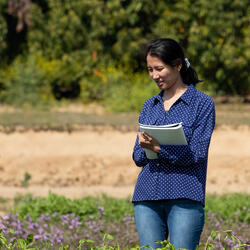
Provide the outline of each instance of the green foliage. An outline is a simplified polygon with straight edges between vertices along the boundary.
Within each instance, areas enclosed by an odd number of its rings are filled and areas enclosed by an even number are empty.
[[[250,245],[242,243],[238,237],[233,234],[231,230],[222,230],[220,231],[212,231],[206,242],[201,244],[197,246],[196,250],[202,249],[206,250],[210,250],[215,248],[214,242],[215,242],[217,236],[218,241],[221,242],[221,235],[225,236],[223,240],[230,239],[238,246],[232,248],[233,250],[237,250],[244,249]],[[92,240],[80,240],[78,243],[78,250],[84,249],[82,247],[86,250],[86,244],[91,246],[87,248],[89,250],[120,250],[119,245],[111,245],[107,243],[107,240],[111,241],[114,239],[113,236],[102,231],[99,233],[103,234],[102,242],[101,246],[97,246],[96,242]],[[9,243],[0,230],[0,247],[5,247],[5,249],[11,249],[16,246],[16,241],[18,249],[24,250],[28,249],[39,250],[38,248],[30,248],[29,246],[34,240],[32,234],[28,235],[26,240],[19,238]],[[175,250],[176,248],[169,241],[166,240],[162,241],[155,241],[163,245],[155,250]],[[138,250],[142,249],[139,245],[131,248],[127,247],[126,250]],[[58,249],[60,250],[69,249],[70,245],[67,245]],[[151,249],[153,248],[148,245],[146,245],[142,248]],[[181,248],[184,250],[186,249]]]
[[[132,111],[141,111],[142,106],[145,100],[158,93],[159,91],[154,82],[149,78],[148,74],[144,73],[128,73],[120,71],[116,71],[115,69],[107,69],[107,81],[109,87],[105,89],[105,97],[104,104],[109,111],[117,112]]]
[[[32,4],[31,13],[31,21],[33,25],[28,34],[29,49],[31,52],[39,50],[48,58],[62,58],[65,54],[69,54],[86,46],[88,31],[86,26],[83,22],[86,18],[86,20],[91,17],[87,13],[90,3],[89,1],[82,1],[80,5],[78,0],[71,1],[57,0],[53,1],[46,1],[49,11],[43,14],[41,10],[35,3]]]
[[[248,19],[249,7],[246,6],[244,1],[234,1],[218,0],[211,3],[201,1],[195,4],[193,10],[194,10],[197,22],[191,27],[189,38],[190,45],[186,51],[192,55],[194,61],[199,60],[199,65],[197,65],[197,69],[205,79],[209,79],[208,83],[212,85],[215,91],[219,91],[223,93],[244,95],[250,90],[248,68],[250,56],[250,51],[249,47],[250,43],[249,37],[250,33],[250,28]],[[206,42],[201,42],[201,33],[203,38]]]
[[[250,198],[248,194],[240,194],[234,193],[236,194],[224,194],[219,196],[217,195],[208,195],[206,199],[206,205],[205,210],[208,211],[215,213],[217,216],[226,220],[229,218],[233,219],[235,221],[240,220],[238,221],[250,223]]]
[[[78,215],[82,219],[91,215],[97,218],[98,212],[98,207],[104,207],[107,218],[111,220],[113,219],[118,220],[122,218],[127,214],[132,214],[132,209],[130,201],[124,200],[115,199],[104,196],[101,198],[88,197],[80,199],[72,200],[63,196],[58,195],[50,193],[46,198],[38,197],[32,197],[31,195],[27,195],[24,197],[17,197],[15,201],[15,207],[13,213],[18,213],[22,219],[25,219],[27,214],[28,214],[34,219],[38,218],[41,214],[45,214],[47,213],[51,215],[56,212],[60,215],[71,213]]]
[[[234,250],[244,249],[249,246],[250,246],[249,244],[243,244],[241,240],[235,235],[233,234],[232,230],[220,230],[218,231],[211,231],[210,235],[205,243],[200,244],[196,249],[197,250],[201,249],[208,250],[215,249],[215,245],[212,243],[215,242],[217,239],[220,243],[222,241],[222,237],[225,239],[223,240],[230,239],[232,240],[234,244],[238,244],[236,246],[231,249],[235,249]]]
[[[28,187],[29,183],[30,178],[31,180],[31,175],[27,172],[25,172],[23,180],[21,181],[21,185],[24,187]]]
[[[10,242],[8,242],[6,238],[2,233],[1,228],[0,231],[0,248],[4,247],[4,249],[13,249],[14,247],[18,247],[18,249],[23,250],[29,249],[32,250],[38,250],[37,248],[33,248],[29,247],[32,243],[34,240],[34,238],[32,234],[27,235],[26,239],[18,238],[19,239],[14,239]],[[9,229],[10,233],[14,234],[14,231],[11,229]]]
[[[98,207],[103,207],[105,210],[106,218],[113,220],[119,220],[127,214],[133,215],[133,208],[131,202],[128,200],[111,198],[103,195],[101,198],[87,197],[85,198],[72,200],[63,196],[58,195],[51,193],[46,197],[33,197],[30,195],[16,198],[15,203],[15,207],[13,213],[18,213],[23,220],[28,213],[34,219],[38,218],[42,214],[47,213],[51,215],[54,213],[62,214],[73,213],[83,218],[92,215],[96,217],[98,213]],[[209,211],[226,220],[229,218],[234,219],[234,221],[238,221],[250,223],[249,211],[250,205],[249,194],[226,194],[224,195],[207,195],[206,202],[205,212]]]
[[[26,27],[23,33],[24,39],[16,39],[16,47],[20,48],[16,59],[7,65],[12,59],[11,51],[7,50],[9,39],[8,34],[15,34],[14,28],[15,18],[7,14],[7,0],[0,0],[0,53],[2,68],[0,76],[0,97],[2,102],[18,105],[29,103],[33,106],[40,102],[52,102],[52,95],[57,99],[70,98],[78,98],[84,102],[96,101],[103,102],[109,111],[125,111],[138,110],[142,103],[151,93],[155,93],[156,89],[151,86],[145,75],[145,63],[144,52],[147,41],[160,37],[171,37],[178,40],[184,48],[191,63],[204,81],[199,88],[212,94],[248,95],[250,90],[249,66],[250,62],[250,28],[248,19],[250,7],[244,0],[218,0],[212,1],[206,0],[156,1],[138,0],[134,1],[114,0],[102,1],[98,0],[88,1],[71,0],[39,1],[32,1],[30,12],[31,27]],[[12,25],[7,25],[6,16]]]
[[[93,70],[93,75],[86,79],[82,78],[80,82],[81,86],[81,100],[103,100],[104,105],[108,111],[113,112],[136,111],[140,111],[145,100],[145,99],[149,98],[159,92],[159,91],[154,83],[149,77],[147,73],[132,73],[126,70],[118,69],[113,66],[109,66],[100,70]]]
[[[249,37],[250,33],[250,28],[248,18],[249,8],[244,1],[239,1],[217,0],[212,2],[199,0],[199,1],[184,0],[182,1],[172,1],[164,6],[164,10],[157,21],[154,25],[153,33],[154,37],[163,36],[171,37],[178,40],[186,50],[187,55],[197,71],[200,75],[200,78],[205,80],[203,85],[203,89],[213,91],[213,93],[239,94],[244,95],[250,90],[250,83],[249,79],[248,68],[250,57],[250,48],[249,50],[250,41]]]
[[[7,52],[5,51],[7,46],[6,39],[7,34],[8,30],[7,28],[7,24],[5,20],[3,14],[4,16],[4,11],[6,11],[6,8],[7,4],[5,0],[0,0],[0,56],[1,60],[0,64],[3,64],[4,60],[7,56],[5,53]],[[0,84],[0,88],[1,90],[1,86]]]
[[[49,193],[48,197],[44,198],[34,197],[30,195],[18,198],[15,203],[15,209],[11,213],[20,213],[18,219],[25,220],[28,214],[36,221],[41,214],[47,214],[53,215],[55,212],[59,215],[73,213],[77,216],[81,216],[80,220],[87,219],[90,215],[94,216],[93,220],[100,219],[97,215],[98,213],[98,208],[103,214],[103,219],[105,223],[109,223],[117,221],[124,223],[124,216],[133,214],[133,208],[132,204],[129,200],[115,199],[104,196],[100,198],[89,197],[80,199],[72,200],[65,197]],[[231,218],[235,218],[235,221],[241,220],[249,224],[249,195],[245,194],[229,194],[221,196],[208,194],[206,208],[207,212],[216,212],[220,218],[224,215],[225,220]],[[243,249],[249,245],[243,244],[237,235],[231,230],[222,230],[212,229],[206,238],[205,242],[200,244],[197,249],[209,250],[217,247],[228,239],[232,242],[234,247],[229,249]],[[113,236],[102,231],[98,232],[103,235],[101,242],[94,241],[93,238],[80,240],[77,245],[79,249],[99,250],[110,249],[116,250],[121,249],[117,243],[113,243],[115,238]],[[26,239],[19,238],[10,242],[5,237],[0,230],[0,248],[4,246],[4,249],[13,249],[13,245],[18,249],[32,249],[33,236],[29,234]],[[168,241],[161,241],[162,247],[158,249],[170,249],[175,250],[174,246]],[[51,223],[57,223],[58,216],[51,216]],[[71,248],[71,244],[65,244],[58,249],[67,249]],[[135,246],[133,247],[127,247],[126,250],[139,250],[140,246]],[[237,213],[239,210],[247,212],[242,214]],[[14,234],[14,230],[10,230],[10,234]],[[51,249],[48,244],[47,249]]]
[[[50,98],[52,98],[50,88],[46,83],[46,77],[45,73],[40,68],[36,56],[31,56],[27,58],[27,60],[20,57],[16,58],[12,65],[0,70],[0,85],[3,86],[3,90],[0,93],[1,100],[6,103],[18,106],[28,104],[34,106],[40,105],[49,101]]]

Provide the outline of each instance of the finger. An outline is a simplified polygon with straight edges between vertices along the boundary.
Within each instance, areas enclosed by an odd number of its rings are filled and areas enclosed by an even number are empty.
[[[142,148],[146,148],[150,149],[151,147],[150,143],[141,142],[143,143],[139,144]]]
[[[149,136],[146,132],[142,132],[143,139],[144,137],[146,140],[150,137]]]
[[[152,137],[150,137],[147,133],[143,133],[145,134],[143,135],[146,140],[150,142],[151,140],[152,142]]]
[[[137,132],[137,133],[139,140],[142,136],[141,132]]]
[[[145,140],[141,132],[136,133],[138,134],[139,143],[140,142]]]
[[[144,137],[143,137],[141,133],[138,133],[138,143],[141,147],[143,144],[143,143],[147,142],[146,141]]]

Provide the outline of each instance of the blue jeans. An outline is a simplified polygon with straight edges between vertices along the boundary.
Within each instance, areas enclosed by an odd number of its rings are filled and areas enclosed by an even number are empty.
[[[161,243],[155,243],[156,240],[160,241],[167,240],[170,235],[170,242],[174,245],[176,249],[181,248],[185,248],[189,250],[194,250],[199,244],[200,236],[202,232],[204,224],[204,210],[201,204],[198,202],[185,199],[178,199],[174,200],[150,201],[134,202],[134,212],[136,225],[140,241],[140,246],[149,245],[154,249],[161,247]]]

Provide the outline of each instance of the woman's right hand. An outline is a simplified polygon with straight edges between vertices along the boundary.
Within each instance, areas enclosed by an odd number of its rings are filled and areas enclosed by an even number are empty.
[[[160,151],[160,146],[157,140],[149,136],[147,133],[143,132],[138,132],[138,136],[139,140],[138,142],[140,146],[144,148],[149,149],[157,153],[161,152]]]

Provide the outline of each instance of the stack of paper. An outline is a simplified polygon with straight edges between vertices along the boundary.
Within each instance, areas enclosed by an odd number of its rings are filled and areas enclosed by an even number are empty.
[[[140,132],[144,131],[145,132],[150,136],[154,138],[158,141],[160,145],[187,145],[187,143],[183,129],[182,124],[183,123],[175,123],[177,124],[161,125],[149,125],[139,124]],[[158,158],[157,153],[154,152],[148,149],[145,149],[146,155],[148,159],[156,159]]]

